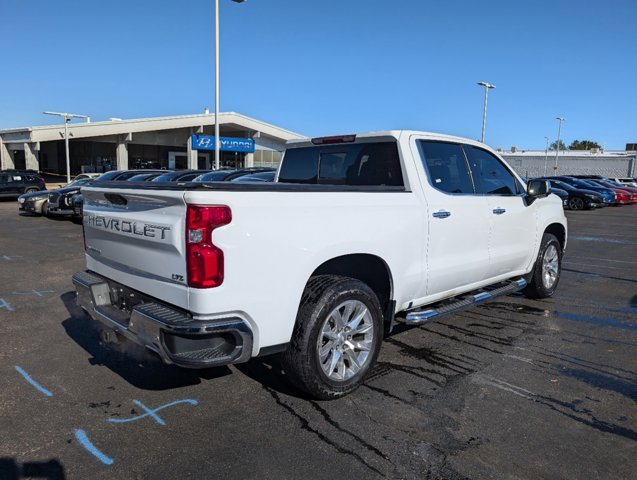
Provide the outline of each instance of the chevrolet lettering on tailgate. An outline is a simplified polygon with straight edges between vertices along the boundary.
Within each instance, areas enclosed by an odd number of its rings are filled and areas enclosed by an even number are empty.
[[[143,223],[98,215],[85,214],[83,220],[85,225],[105,230],[146,237],[157,238],[162,240],[166,239],[166,232],[171,230],[170,226]]]

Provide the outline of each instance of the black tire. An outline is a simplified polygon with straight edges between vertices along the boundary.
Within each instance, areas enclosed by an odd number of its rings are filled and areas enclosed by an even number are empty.
[[[30,193],[38,191],[40,191],[36,188],[26,188],[24,193]]]
[[[377,358],[383,338],[383,315],[377,296],[365,283],[352,278],[333,275],[323,275],[310,278],[303,294],[290,344],[282,356],[282,365],[291,383],[315,398],[326,400],[339,398],[355,390],[364,380]],[[342,320],[346,325],[337,321],[337,316]]]
[[[538,255],[532,271],[528,277],[529,284],[522,291],[525,296],[529,298],[538,299],[551,297],[555,291],[559,282],[561,272],[562,250],[561,246],[557,238],[552,234],[548,233],[544,233]]]
[[[43,216],[47,216],[48,218],[48,200],[45,200],[42,205],[41,208],[40,214]]]
[[[584,209],[585,204],[583,199],[580,197],[573,197],[568,201],[569,209],[576,210],[580,210]]]

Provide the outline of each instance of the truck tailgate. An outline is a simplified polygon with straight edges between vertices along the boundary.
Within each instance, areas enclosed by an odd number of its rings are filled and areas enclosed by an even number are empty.
[[[185,254],[185,204],[182,191],[161,191],[126,189],[89,187],[82,189],[84,206],[83,219],[88,269],[147,294],[164,300],[183,308],[188,309],[188,293]]]

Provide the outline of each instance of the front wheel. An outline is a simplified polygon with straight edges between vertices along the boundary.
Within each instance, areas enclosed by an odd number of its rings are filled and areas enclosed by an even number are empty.
[[[525,296],[536,299],[545,298],[552,296],[556,289],[560,279],[561,271],[562,252],[560,243],[554,235],[549,233],[544,233],[538,255],[532,271],[530,275],[531,277],[529,284],[522,290]]]
[[[42,203],[40,213],[43,216],[48,216],[48,200],[46,200]]]
[[[291,342],[282,357],[284,370],[294,385],[318,399],[333,399],[341,397],[355,390],[363,381],[375,362],[379,352],[383,334],[383,324],[381,308],[377,296],[365,283],[352,278],[332,275],[324,275],[311,278],[303,294]]]

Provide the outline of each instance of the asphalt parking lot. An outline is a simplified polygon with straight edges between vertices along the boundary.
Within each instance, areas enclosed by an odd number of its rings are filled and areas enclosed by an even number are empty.
[[[163,365],[131,344],[113,348],[102,345],[90,320],[75,305],[71,274],[84,268],[81,225],[68,221],[18,215],[16,201],[0,200],[0,413],[0,478],[97,479],[166,478],[318,479],[351,478],[462,479],[630,479],[637,475],[637,206],[568,213],[570,235],[560,286],[554,298],[537,302],[517,295],[497,299],[478,308],[415,328],[400,329],[384,342],[378,364],[366,384],[347,398],[331,402],[309,401],[289,387],[275,357],[260,358],[243,365],[193,372]]]

